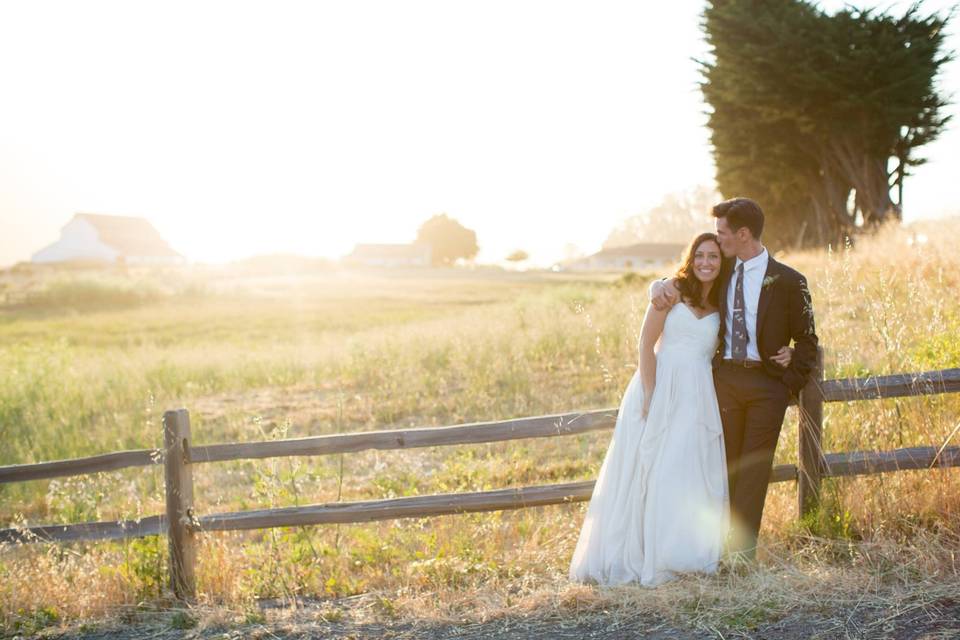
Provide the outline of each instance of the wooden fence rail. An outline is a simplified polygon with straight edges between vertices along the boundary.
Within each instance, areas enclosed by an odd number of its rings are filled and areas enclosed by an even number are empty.
[[[306,456],[354,452],[372,449],[382,450],[493,442],[517,439],[570,435],[611,428],[615,425],[617,408],[451,426],[341,434],[271,441],[202,445],[191,447],[190,460],[195,463],[288,456]],[[822,381],[821,392],[824,402],[836,402],[960,392],[960,367],[941,371]],[[0,483],[18,482],[115,470],[163,463],[163,452],[159,449],[141,449],[60,461],[0,466]]]
[[[189,453],[190,463],[196,463],[291,456],[308,456],[355,452],[374,449],[384,450],[465,444],[487,443],[517,439],[570,435],[611,428],[615,425],[617,408],[570,413],[452,426],[364,432],[256,442],[191,446]],[[76,475],[163,463],[162,449],[128,451],[60,461],[4,466],[0,468],[0,483],[6,483]]]
[[[595,481],[579,482],[478,492],[452,493],[378,500],[335,503],[197,516],[188,528],[202,531],[255,529],[313,524],[357,523],[400,518],[411,518],[480,511],[504,510],[590,500]],[[886,452],[862,452],[826,454],[827,477],[865,475],[893,471],[956,467],[960,466],[960,447],[918,447]],[[155,515],[134,521],[104,522],[67,525],[50,525],[0,530],[0,543],[53,542],[133,538],[159,534],[166,530],[167,516]],[[797,465],[785,464],[773,467],[770,483],[798,480]]]
[[[272,441],[192,446],[188,411],[181,409],[164,413],[164,448],[160,450],[134,450],[68,460],[0,467],[0,483],[19,482],[164,463],[167,513],[130,521],[31,526],[0,530],[0,543],[59,542],[129,538],[168,533],[171,587],[178,598],[190,598],[195,592],[196,535],[201,532],[339,523],[354,523],[390,519],[512,509],[589,500],[595,481],[461,493],[420,496],[202,515],[193,512],[192,466],[196,463],[289,456],[323,455],[377,449],[381,450],[482,443],[577,434],[614,427],[617,409],[571,413],[443,427],[367,432]],[[851,452],[824,454],[821,448],[823,403],[960,392],[960,369],[854,379],[822,380],[822,351],[817,371],[799,397],[799,463],[774,466],[769,482],[798,481],[798,501],[801,514],[817,506],[821,478],[871,474],[897,470],[960,467],[960,447],[921,447],[882,452]]]

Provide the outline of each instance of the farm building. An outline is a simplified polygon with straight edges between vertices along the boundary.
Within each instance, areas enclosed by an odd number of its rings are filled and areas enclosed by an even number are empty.
[[[110,263],[123,263],[131,265],[173,265],[185,263],[185,258],[171,248],[149,221],[143,218],[136,217],[78,213],[62,228],[59,240],[35,253],[30,260],[34,263],[53,263],[77,261],[100,261]]]
[[[388,267],[411,266],[431,266],[431,246],[423,243],[414,243],[412,244],[357,244],[352,252],[342,259],[345,264],[360,266]]]
[[[672,264],[679,261],[685,248],[685,244],[663,243],[639,243],[631,245],[608,248],[596,253],[562,265],[563,270],[580,271],[626,271],[660,267]]]

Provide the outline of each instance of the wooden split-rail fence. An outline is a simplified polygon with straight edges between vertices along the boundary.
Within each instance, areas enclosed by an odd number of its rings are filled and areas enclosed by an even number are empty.
[[[207,514],[194,512],[193,468],[198,464],[230,460],[337,454],[374,449],[386,450],[482,443],[577,434],[614,427],[617,409],[590,411],[443,427],[353,433],[260,442],[192,445],[189,412],[182,409],[166,411],[163,418],[164,448],[126,451],[75,459],[0,467],[0,484],[110,471],[130,467],[164,464],[166,512],[137,520],[20,527],[0,530],[0,543],[18,543],[116,539],[168,534],[170,585],[175,596],[185,600],[195,596],[196,537],[200,532],[359,522],[522,508],[589,500],[595,481],[587,481],[476,492],[432,495]],[[772,469],[770,482],[798,481],[798,508],[801,515],[816,508],[822,478],[871,474],[903,470],[960,466],[960,446],[919,447],[880,452],[822,453],[823,403],[940,394],[960,391],[960,368],[854,379],[823,380],[821,351],[819,371],[799,395],[799,452],[797,464],[778,465]]]

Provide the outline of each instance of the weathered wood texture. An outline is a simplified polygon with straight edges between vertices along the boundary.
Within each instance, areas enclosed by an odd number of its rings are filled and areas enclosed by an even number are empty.
[[[916,447],[884,452],[856,452],[827,454],[825,457],[826,477],[837,477],[873,474],[898,471],[956,467],[960,466],[960,447]]]
[[[798,413],[798,512],[803,516],[815,508],[819,501],[821,478],[824,469],[822,448],[823,412],[824,399],[822,394],[823,376],[823,348],[818,348],[816,363],[807,383],[799,394]]]
[[[823,382],[824,401],[830,402],[863,400],[960,392],[960,367],[944,370],[870,377],[830,380]]]
[[[270,441],[199,446],[192,448],[191,459],[194,463],[243,459],[344,453],[375,449],[386,450],[494,442],[525,438],[537,438],[569,435],[611,428],[615,425],[617,409],[608,409],[487,422],[473,423],[464,425],[355,433]]]
[[[195,566],[197,554],[193,507],[194,492],[190,459],[190,428],[189,415],[186,409],[166,411],[163,416],[164,434],[164,459],[167,533],[169,542],[170,574],[170,586],[176,598],[183,600],[193,598],[196,592]]]
[[[113,540],[135,538],[161,534],[166,532],[165,516],[154,515],[137,520],[101,522],[61,525],[46,525],[0,530],[0,543],[14,544],[36,542],[70,542],[100,540]]]
[[[129,467],[158,464],[162,463],[162,451],[154,449],[149,450],[135,450],[111,453],[81,458],[48,462],[4,466],[0,467],[0,484],[87,474],[121,469]]]

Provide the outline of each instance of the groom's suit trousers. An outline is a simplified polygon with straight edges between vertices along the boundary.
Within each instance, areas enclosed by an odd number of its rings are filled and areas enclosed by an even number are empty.
[[[755,553],[764,504],[777,442],[790,396],[789,390],[782,381],[770,376],[761,368],[747,368],[723,362],[714,372],[715,383],[723,427],[730,497],[731,523],[730,552],[741,552],[752,558]]]

